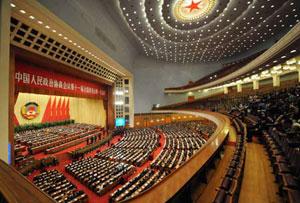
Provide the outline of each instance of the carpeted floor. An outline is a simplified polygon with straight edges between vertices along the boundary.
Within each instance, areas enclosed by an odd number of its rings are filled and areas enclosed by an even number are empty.
[[[49,170],[56,169],[64,174],[69,181],[76,185],[79,190],[82,190],[88,195],[89,199],[88,203],[93,203],[97,202],[102,203],[106,203],[109,201],[109,197],[112,192],[121,187],[121,185],[116,186],[114,189],[108,192],[104,195],[103,196],[99,196],[84,185],[82,184],[73,177],[66,172],[64,166],[72,162],[71,161],[71,160],[67,158],[66,154],[69,152],[82,147],[86,146],[86,143],[81,143],[81,144],[74,146],[60,152],[53,154],[54,156],[58,157],[60,162],[58,166],[48,168]],[[159,155],[162,150],[162,149],[165,144],[165,138],[163,134],[161,134],[159,142],[160,142],[160,147],[159,147],[154,151],[152,155],[153,159],[154,159]],[[150,165],[151,161],[148,161],[139,167],[136,167],[136,169],[135,173],[131,175],[128,179],[129,180],[136,176],[139,173],[144,169]],[[94,157],[97,152],[99,151],[103,151],[109,147],[107,143],[99,148],[85,155],[85,157]],[[111,140],[111,144],[115,144],[116,143],[120,140],[121,136],[116,136]],[[39,154],[35,155],[35,159],[40,159],[49,156],[42,153]],[[28,178],[32,181],[34,176],[38,175],[40,173],[39,171],[35,171],[35,172],[28,176]]]

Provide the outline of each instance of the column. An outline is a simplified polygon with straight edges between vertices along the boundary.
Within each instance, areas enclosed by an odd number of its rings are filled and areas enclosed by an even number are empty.
[[[258,80],[254,80],[253,83],[253,88],[254,90],[258,90],[259,88],[259,81]]]
[[[237,92],[242,92],[242,84],[237,84]]]
[[[300,82],[300,68],[298,66],[298,82]]]
[[[10,5],[8,0],[2,0],[0,3],[0,130],[0,159],[1,159],[10,164],[11,162],[11,145],[9,142],[10,122],[9,124],[10,117],[9,100],[14,98],[10,98],[11,94],[10,93],[10,66],[9,68],[10,62],[10,36],[9,38],[10,30]]]
[[[226,85],[224,88],[224,94],[228,94],[228,87]]]
[[[131,77],[127,79],[129,79],[129,116],[130,118],[129,123],[129,127],[134,127],[134,79],[135,78]]]
[[[278,75],[274,75],[272,76],[273,80],[273,87],[279,87],[280,85],[280,76]]]

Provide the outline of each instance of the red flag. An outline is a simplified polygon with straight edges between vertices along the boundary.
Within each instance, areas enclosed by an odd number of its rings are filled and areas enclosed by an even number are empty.
[[[51,121],[51,98],[50,96],[43,116],[42,123],[49,122]]]
[[[69,119],[70,119],[70,99],[69,97],[66,105],[66,118]]]
[[[60,96],[56,110],[57,112],[56,117],[56,121],[58,121],[62,120],[61,104],[61,98]]]
[[[53,122],[57,120],[56,118],[57,118],[56,103],[56,97],[55,97],[51,107],[51,114],[50,121]]]
[[[66,105],[65,98],[63,98],[63,101],[61,107],[61,111],[62,115],[61,113],[62,117],[61,115],[62,120],[66,120],[67,119],[66,116]]]

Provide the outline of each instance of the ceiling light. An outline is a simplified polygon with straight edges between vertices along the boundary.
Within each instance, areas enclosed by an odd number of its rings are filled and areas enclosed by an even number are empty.
[[[10,3],[10,6],[14,8],[16,7],[16,5],[12,3]]]
[[[25,14],[26,12],[24,10],[20,10],[20,13]]]
[[[276,70],[280,70],[281,69],[281,65],[276,65],[278,66],[274,66],[273,69]]]
[[[289,65],[284,65],[283,68],[283,70],[289,70]]]

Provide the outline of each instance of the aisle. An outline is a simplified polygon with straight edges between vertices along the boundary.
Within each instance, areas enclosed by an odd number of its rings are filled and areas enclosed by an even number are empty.
[[[255,143],[248,143],[247,146],[245,168],[244,173],[239,200],[240,203],[278,203],[283,202],[279,195],[277,195],[278,189],[278,185],[274,182],[275,178],[272,173],[272,169],[265,150],[264,151],[263,145]]]

